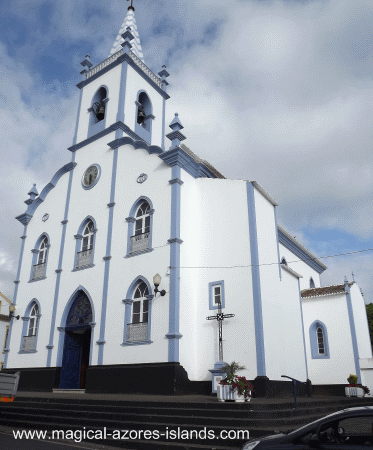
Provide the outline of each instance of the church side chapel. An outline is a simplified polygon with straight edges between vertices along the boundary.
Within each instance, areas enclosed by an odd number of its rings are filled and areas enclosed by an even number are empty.
[[[364,301],[357,283],[346,279],[334,286],[320,286],[320,274],[328,268],[276,222],[277,202],[255,181],[228,179],[184,145],[183,125],[177,112],[172,119],[166,111],[168,72],[165,66],[156,74],[145,63],[135,17],[132,1],[108,58],[94,66],[87,54],[81,64],[80,98],[74,139],[70,148],[71,161],[59,169],[39,194],[36,184],[29,190],[26,211],[15,218],[23,225],[19,263],[13,300],[17,310],[10,321],[4,361],[4,371],[21,373],[19,389],[32,391],[75,390],[103,393],[147,393],[162,394],[215,392],[222,364],[235,361],[247,368],[239,373],[253,382],[257,396],[273,395],[291,389],[291,383],[283,375],[302,381],[311,380],[315,391],[343,395],[347,377],[352,373],[373,391],[373,362]]]

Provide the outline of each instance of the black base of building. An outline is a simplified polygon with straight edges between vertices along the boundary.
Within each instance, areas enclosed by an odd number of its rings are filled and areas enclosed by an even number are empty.
[[[85,389],[87,393],[134,393],[164,395],[175,395],[190,394],[211,395],[211,381],[190,381],[187,372],[180,363],[173,362],[157,363],[99,366],[88,366]],[[51,368],[22,368],[2,369],[7,373],[20,372],[19,391],[50,392],[54,389],[59,389],[61,368],[56,366]],[[292,381],[272,380],[265,376],[258,376],[252,382],[255,389],[252,397],[286,397],[294,395]],[[296,388],[297,396],[316,395],[345,396],[344,385],[331,384],[327,385],[314,385],[310,382],[306,385],[297,383]]]

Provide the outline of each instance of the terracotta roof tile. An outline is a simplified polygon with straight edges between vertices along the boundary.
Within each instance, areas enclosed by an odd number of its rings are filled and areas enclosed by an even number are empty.
[[[301,297],[304,298],[323,296],[327,295],[343,293],[345,292],[344,285],[345,287],[344,282],[343,284],[333,285],[316,288],[306,289],[301,291]],[[348,283],[349,287],[351,287],[354,283],[352,282]]]

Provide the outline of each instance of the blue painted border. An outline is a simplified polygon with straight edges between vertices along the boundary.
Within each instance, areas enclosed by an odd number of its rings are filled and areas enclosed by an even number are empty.
[[[97,227],[95,219],[91,216],[89,215],[82,221],[80,227],[79,225],[78,233],[74,236],[76,240],[76,244],[74,256],[74,263],[72,271],[76,271],[85,269],[86,268],[93,267],[94,256],[96,244],[96,234],[98,230]],[[77,268],[77,255],[79,251],[80,253],[82,246],[83,232],[85,227],[89,221],[92,221],[94,225],[94,234],[92,250],[92,254],[91,263],[89,266],[85,266],[80,268]]]
[[[111,181],[110,200],[109,205],[114,205],[109,208],[109,212],[108,227],[106,247],[106,254],[104,258],[105,264],[103,287],[102,302],[101,315],[100,328],[99,343],[105,343],[105,334],[106,322],[107,304],[108,292],[110,268],[113,221],[114,213],[115,197],[116,179],[117,171],[118,149],[114,149],[113,158],[112,174]],[[104,346],[99,344],[97,365],[102,365],[103,363]]]
[[[118,121],[102,131],[89,138],[84,140],[79,143],[72,146],[68,148],[69,151],[74,152],[107,135],[115,131],[116,133],[116,139],[108,144],[111,148],[115,148],[128,143],[132,144],[135,148],[139,148],[146,149],[150,153],[162,153],[163,151],[161,147],[153,145],[149,145],[139,136],[126,125],[122,122]],[[121,130],[127,134],[128,141],[123,142],[120,140],[126,138],[118,138],[117,133],[118,130]]]
[[[61,323],[60,327],[57,328],[60,333],[58,347],[56,367],[62,367],[62,362],[64,343],[66,323],[68,315],[70,311],[72,305],[75,300],[77,295],[80,290],[84,292],[90,302],[92,311],[92,321],[90,324],[92,330],[91,339],[90,356],[89,365],[93,364],[92,363],[93,341],[93,329],[95,325],[95,315],[94,304],[90,295],[88,291],[81,285],[79,285],[72,294],[66,304],[64,310],[62,314]]]
[[[154,296],[151,285],[145,276],[139,275],[132,282],[130,286],[127,291],[126,299],[121,301],[125,304],[124,326],[123,335],[123,341],[122,346],[129,346],[149,344],[154,343],[151,340],[151,328],[152,306],[152,300]],[[144,282],[147,286],[149,295],[145,297],[149,300],[148,305],[148,329],[147,340],[143,341],[131,342],[127,342],[127,326],[131,321],[133,299],[133,295],[136,288],[140,282]]]
[[[126,258],[135,256],[153,251],[152,245],[153,229],[153,221],[154,211],[153,204],[149,198],[145,196],[140,196],[135,202],[132,206],[129,215],[126,219],[128,223],[127,240],[127,253],[125,257]],[[134,234],[135,215],[137,210],[140,205],[143,201],[147,201],[150,207],[150,225],[149,244],[149,248],[145,250],[137,252],[131,253],[130,250],[130,239]]]
[[[161,159],[167,164],[172,167],[176,166],[176,165],[184,169],[188,173],[195,178],[205,177],[210,178],[219,178],[202,162],[197,162],[187,153],[179,147],[177,147],[160,154],[159,157]],[[173,177],[176,178],[181,178],[179,177]]]
[[[73,177],[74,171],[70,171],[67,191],[65,204],[64,219],[61,223],[63,225],[61,239],[59,257],[56,280],[52,312],[51,319],[50,329],[49,342],[47,346],[47,359],[46,366],[51,367],[52,353],[54,346],[54,337],[57,311],[61,276],[63,259],[64,249],[68,219],[68,214],[71,194],[72,184]],[[72,153],[72,162],[74,165],[75,157],[75,153]],[[74,138],[74,139],[76,143],[76,139]]]
[[[31,250],[33,254],[31,267],[29,281],[27,282],[34,282],[46,279],[47,268],[49,257],[50,240],[49,235],[45,232],[43,232],[39,237],[36,242],[34,248]],[[42,241],[46,236],[47,240],[47,253],[45,263],[44,275],[42,278],[34,279],[33,278],[33,268],[37,263],[39,252],[39,248]]]
[[[171,98],[165,91],[158,87],[156,83],[138,67],[129,55],[124,52],[121,56],[101,70],[93,75],[87,79],[83,80],[76,85],[80,89],[92,82],[115,67],[125,61],[143,78],[165,99]]]
[[[312,359],[330,359],[330,355],[328,337],[327,329],[324,323],[319,320],[315,320],[311,325],[309,329],[310,339],[311,355]],[[321,327],[323,331],[325,351],[325,355],[319,354],[318,348],[317,335],[316,331],[318,327]]]
[[[278,260],[279,277],[280,281],[282,279],[280,258],[279,239],[278,231],[277,216],[277,206],[274,205],[274,215],[275,221],[276,239],[277,250]]]
[[[347,304],[349,320],[350,325],[351,337],[353,349],[354,359],[356,374],[358,377],[358,383],[361,383],[361,377],[359,361],[359,352],[356,333],[356,329],[353,311],[351,298],[350,289],[348,282],[345,282],[345,288]]]
[[[117,121],[119,122],[123,122],[124,124],[124,109],[126,93],[127,78],[128,68],[128,64],[124,61],[121,67],[120,83],[119,96],[118,106],[117,117]]]
[[[327,270],[321,265],[294,242],[279,229],[278,228],[278,233],[279,243],[289,250],[312,268],[319,274]]]
[[[298,277],[298,288],[300,307],[301,319],[302,327],[303,345],[305,362],[306,376],[307,380],[309,378],[308,371],[308,366],[307,357],[306,346],[305,333],[304,326],[303,311],[303,307],[301,293],[300,284],[300,280]]]
[[[171,234],[169,242],[171,241],[170,246],[170,286],[169,290],[170,294],[169,303],[169,330],[165,337],[169,339],[168,354],[168,362],[179,362],[179,340],[182,336],[179,331],[180,313],[180,248],[181,244],[180,233],[181,194],[181,186],[178,182],[170,183],[171,187]],[[177,179],[181,180],[181,170],[179,165],[172,165],[172,179]]]
[[[221,307],[225,309],[225,291],[224,280],[219,280],[221,281],[210,282],[209,285],[209,309],[212,310],[216,310],[220,307],[214,303],[213,288],[214,286],[219,285],[221,286]]]
[[[18,287],[19,283],[24,251],[26,236],[27,238],[27,224],[25,224],[22,237],[21,238],[22,241],[21,246],[19,260],[17,274],[17,278],[15,282],[15,287],[13,297],[13,304],[16,305],[18,292]],[[12,319],[9,324],[9,330],[6,345],[3,351],[5,352],[4,358],[4,362],[3,367],[7,369],[7,365],[10,349],[11,336],[13,325],[14,319]]]
[[[37,343],[40,325],[41,311],[41,306],[39,301],[35,298],[32,298],[34,299],[30,302],[26,308],[25,312],[24,317],[21,318],[23,322],[22,329],[21,339],[19,351],[18,353],[21,354],[37,353]],[[23,337],[27,335],[28,331],[31,310],[34,303],[36,303],[38,307],[39,314],[37,314],[38,320],[35,338],[35,345],[33,350],[27,350],[29,351],[22,350],[22,345]]]
[[[66,173],[74,169],[77,163],[74,162],[70,162],[57,171],[50,182],[45,186],[40,194],[27,208],[26,212],[16,217],[16,219],[20,221],[23,225],[27,225],[30,221],[34,213],[37,208],[45,199],[50,190],[54,188],[61,177]]]
[[[256,349],[257,371],[257,376],[266,376],[265,350],[262,308],[261,288],[260,281],[258,246],[256,215],[254,191],[254,187],[251,182],[247,182],[248,221],[249,223],[250,247],[251,259],[251,266],[253,289],[254,323],[255,322]]]

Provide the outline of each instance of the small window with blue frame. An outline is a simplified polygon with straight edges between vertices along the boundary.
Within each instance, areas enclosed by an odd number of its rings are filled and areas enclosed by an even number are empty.
[[[226,307],[225,306],[225,302],[224,281],[222,280],[218,281],[217,281],[209,283],[209,309],[212,310],[217,309],[219,308],[219,304],[220,302],[222,308]]]

